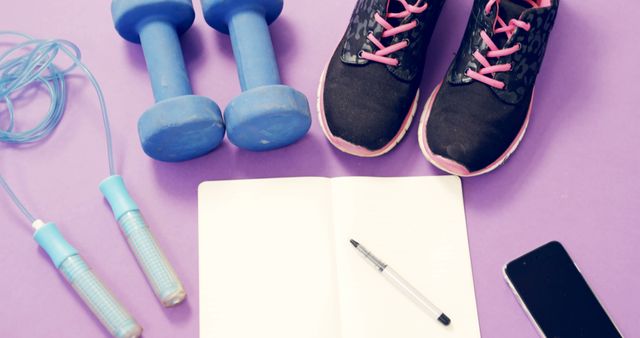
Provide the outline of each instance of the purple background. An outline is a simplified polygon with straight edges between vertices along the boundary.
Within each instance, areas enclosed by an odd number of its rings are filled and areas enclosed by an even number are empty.
[[[395,151],[378,159],[360,159],[337,152],[324,139],[316,119],[315,100],[318,77],[346,27],[355,0],[288,0],[282,18],[271,27],[284,80],[309,96],[315,121],[309,135],[297,145],[281,150],[259,154],[239,150],[228,143],[204,158],[181,164],[156,163],[144,155],[137,141],[136,120],[153,100],[140,48],[119,38],[112,27],[108,1],[10,1],[0,11],[2,27],[46,38],[67,38],[80,46],[85,61],[102,84],[112,117],[117,166],[189,292],[189,302],[174,309],[163,309],[156,301],[96,186],[107,174],[104,144],[95,96],[87,80],[77,76],[69,80],[70,94],[66,116],[51,138],[36,145],[19,149],[0,145],[0,170],[36,216],[55,222],[144,327],[147,337],[197,337],[198,329],[197,185],[204,180],[259,177],[368,175],[397,176],[442,174],[424,160],[418,148],[416,123]],[[640,9],[637,1],[619,1],[612,7],[598,1],[564,0],[538,84],[534,112],[527,136],[511,161],[492,174],[464,181],[467,217],[481,329],[484,337],[532,338],[538,336],[503,279],[501,269],[507,261],[554,238],[563,242],[622,331],[628,337],[640,336],[639,306],[640,246],[640,181],[636,175],[640,162],[638,154],[640,117],[638,103],[637,30],[633,24]],[[99,337],[108,335],[77,298],[32,239],[29,226],[4,194],[0,194],[2,233],[0,240],[1,337]],[[215,99],[223,108],[239,91],[229,40],[206,26],[197,3],[198,21],[182,40],[195,92]],[[422,89],[426,94],[439,82],[458,47],[472,0],[449,0],[442,14],[430,48]],[[29,104],[20,102],[22,118],[34,120],[47,104],[44,95]]]

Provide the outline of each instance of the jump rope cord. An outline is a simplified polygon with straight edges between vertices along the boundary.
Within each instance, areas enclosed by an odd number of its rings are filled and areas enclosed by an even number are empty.
[[[0,110],[0,118],[4,111],[8,116],[8,126],[4,129],[0,126],[0,142],[12,144],[24,144],[36,142],[50,135],[59,123],[64,113],[67,97],[65,78],[77,67],[84,73],[93,86],[98,97],[106,137],[107,153],[110,175],[116,175],[113,155],[111,134],[108,114],[103,93],[95,77],[81,60],[81,53],[78,47],[70,41],[57,39],[53,40],[40,40],[25,34],[9,31],[0,31],[0,37],[11,36],[25,39],[25,41],[17,43],[8,49],[0,55],[0,101],[4,101],[6,109]],[[34,84],[38,82],[47,89],[51,98],[51,103],[45,117],[34,127],[28,130],[20,131],[15,130],[15,109],[12,99],[18,97]],[[36,219],[18,198],[0,174],[0,184],[27,219],[32,223]],[[54,64],[60,52],[68,56],[73,63],[63,70]]]

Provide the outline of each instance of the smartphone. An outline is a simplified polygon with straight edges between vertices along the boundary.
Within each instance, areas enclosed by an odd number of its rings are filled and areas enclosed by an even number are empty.
[[[623,337],[604,309],[565,249],[559,242],[553,241],[508,263],[504,269],[505,277],[523,307],[532,319],[543,337],[554,338],[619,338]]]

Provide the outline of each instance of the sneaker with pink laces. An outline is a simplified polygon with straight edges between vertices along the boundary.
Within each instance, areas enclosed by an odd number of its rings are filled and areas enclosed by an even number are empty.
[[[461,176],[475,176],[489,172],[501,165],[513,153],[524,136],[530,118],[535,82],[543,60],[549,35],[554,24],[560,0],[475,0],[464,38],[444,80],[435,90],[428,101],[420,121],[419,140],[424,155],[435,166],[447,172]]]
[[[320,123],[327,138],[338,149],[357,156],[368,157],[379,156],[389,151],[400,142],[410,125],[418,104],[419,88],[425,62],[426,51],[444,0],[358,0],[346,32],[339,44],[322,76],[318,92],[318,107]]]

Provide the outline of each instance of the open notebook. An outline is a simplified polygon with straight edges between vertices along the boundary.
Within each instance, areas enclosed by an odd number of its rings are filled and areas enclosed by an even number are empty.
[[[461,183],[458,177],[442,176],[438,177],[395,178],[346,177],[342,178],[294,178],[204,182],[199,188],[200,338],[386,338],[393,337],[412,338],[447,337],[480,338],[465,220]],[[365,261],[349,242],[350,237],[356,239],[407,279],[451,318],[451,326],[445,327],[424,313]]]

